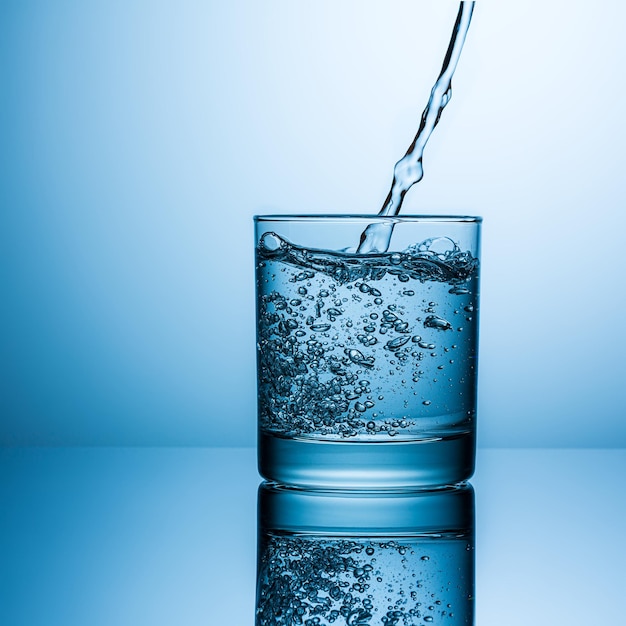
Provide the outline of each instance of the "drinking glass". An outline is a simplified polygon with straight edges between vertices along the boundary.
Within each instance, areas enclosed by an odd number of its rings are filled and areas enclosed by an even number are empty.
[[[425,487],[458,483],[473,475],[475,459],[476,402],[481,218],[468,216],[424,216],[374,217],[367,215],[275,215],[255,217],[259,471],[266,479],[304,487],[374,489]],[[377,229],[381,244],[371,253],[356,252],[365,228]]]

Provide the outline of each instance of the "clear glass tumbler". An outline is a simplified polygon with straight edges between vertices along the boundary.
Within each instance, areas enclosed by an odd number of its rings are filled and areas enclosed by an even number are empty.
[[[303,487],[372,489],[426,487],[456,483],[470,478],[474,470],[478,331],[480,218],[463,216],[426,216],[374,217],[366,215],[328,216],[255,216],[259,457],[259,472],[267,479]],[[365,228],[378,228],[385,242],[374,252],[355,252]]]
[[[357,626],[425,624],[474,625],[475,584],[474,519],[474,493],[471,485],[414,491],[332,491],[303,490],[265,483],[259,490],[256,626],[347,624]]]

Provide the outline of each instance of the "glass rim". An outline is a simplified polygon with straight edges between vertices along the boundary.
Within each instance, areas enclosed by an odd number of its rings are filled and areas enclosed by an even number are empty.
[[[363,222],[372,223],[379,222],[396,224],[405,222],[410,223],[471,223],[480,224],[483,220],[482,216],[461,215],[417,214],[412,214],[392,216],[386,216],[366,214],[260,214],[252,216],[255,223],[270,222]]]

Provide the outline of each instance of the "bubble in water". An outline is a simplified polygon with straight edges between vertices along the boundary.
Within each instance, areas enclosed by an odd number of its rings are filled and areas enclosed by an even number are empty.
[[[387,342],[385,348],[391,351],[396,351],[410,340],[410,336],[401,336]]]
[[[374,357],[365,357],[359,350],[355,349],[346,349],[346,353],[352,362],[366,367],[374,367]]]
[[[266,250],[273,252],[280,249],[283,243],[283,239],[273,232],[264,233],[260,239],[259,246]]]
[[[319,332],[324,332],[328,331],[331,327],[331,325],[329,324],[323,323],[321,324],[314,324],[310,326],[311,330],[313,330]]]
[[[439,330],[448,330],[452,329],[452,325],[446,320],[442,318],[435,315],[430,315],[425,319],[423,323],[424,327],[433,328]]]

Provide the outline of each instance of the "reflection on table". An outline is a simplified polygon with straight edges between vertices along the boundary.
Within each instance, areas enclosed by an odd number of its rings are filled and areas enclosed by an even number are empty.
[[[380,624],[387,626],[437,623],[470,625],[474,623],[474,489],[468,484],[432,491],[396,492],[338,492],[299,490],[264,482],[259,489],[258,564],[256,626],[276,626],[298,624],[321,626],[334,623],[361,626]]]

